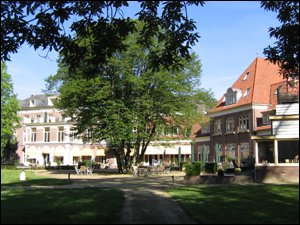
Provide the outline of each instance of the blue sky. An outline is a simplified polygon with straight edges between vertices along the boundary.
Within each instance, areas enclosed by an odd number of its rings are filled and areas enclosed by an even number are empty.
[[[268,31],[269,27],[275,27],[281,25],[276,18],[277,14],[260,8],[260,1],[234,1],[230,2],[226,1],[208,1],[203,7],[199,6],[193,6],[188,8],[188,17],[196,20],[197,31],[201,37],[196,44],[192,48],[198,55],[202,65],[202,69],[201,88],[211,89],[218,101],[226,91],[239,77],[255,59],[258,51],[260,57],[265,57],[262,50],[269,45],[273,45],[276,40],[274,38],[270,39]],[[6,63],[8,68],[7,71],[12,77],[14,92],[18,94],[18,99],[22,100],[36,94],[42,94],[41,89],[45,88],[45,78],[56,73],[58,68],[56,61],[58,53],[53,51],[48,54],[48,59],[43,58],[38,55],[46,56],[47,51],[35,51],[27,45],[23,45],[16,54],[11,54],[11,61]],[[129,7],[123,10],[125,16],[133,17],[134,13],[138,11],[138,2],[129,2]]]

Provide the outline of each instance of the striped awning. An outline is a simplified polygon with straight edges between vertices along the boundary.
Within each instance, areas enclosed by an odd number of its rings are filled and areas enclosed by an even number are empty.
[[[81,156],[91,156],[93,154],[93,150],[89,148],[90,149],[83,149],[81,153]]]
[[[54,156],[59,157],[63,157],[64,155],[64,150],[61,148],[57,149],[54,153]]]
[[[30,148],[27,152],[27,156],[36,155],[36,149],[32,148]]]
[[[78,149],[74,149],[72,153],[73,155],[73,157],[80,157],[81,155],[80,150]]]
[[[100,149],[96,151],[96,156],[105,156],[105,149]]]
[[[148,146],[146,150],[145,155],[162,155],[164,152],[164,147],[162,146]]]

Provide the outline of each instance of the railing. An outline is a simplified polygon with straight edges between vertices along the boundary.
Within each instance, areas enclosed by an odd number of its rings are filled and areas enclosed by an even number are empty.
[[[294,103],[299,102],[299,87],[293,87],[295,88],[289,87],[282,87],[281,90],[277,90],[277,96],[278,104],[287,103]]]
[[[26,124],[32,123],[36,124],[37,123],[47,123],[64,122],[69,122],[67,121],[71,118],[57,117],[51,116],[53,117],[50,117],[46,118],[46,119],[42,117],[36,118],[24,118],[24,123],[28,123]]]

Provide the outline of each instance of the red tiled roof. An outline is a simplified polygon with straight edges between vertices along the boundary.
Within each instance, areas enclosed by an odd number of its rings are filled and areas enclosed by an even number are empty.
[[[270,104],[270,85],[284,81],[283,77],[279,73],[279,69],[278,65],[272,63],[264,58],[256,58],[252,63],[230,88],[236,89],[240,89],[243,95],[248,88],[250,88],[250,90],[246,97],[241,96],[237,103],[230,105],[226,106],[224,100],[225,94],[212,109],[210,112],[214,112],[232,108],[252,103],[259,103]],[[249,72],[251,72],[247,80],[243,81],[244,77]]]
[[[266,125],[268,126],[263,126],[257,127],[256,131],[261,130],[266,130],[271,129],[271,125]]]

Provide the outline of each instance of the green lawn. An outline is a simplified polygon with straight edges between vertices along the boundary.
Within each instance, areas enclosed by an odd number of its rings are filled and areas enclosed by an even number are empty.
[[[267,184],[263,185],[245,185],[223,186],[201,186],[174,188],[168,189],[168,194],[178,201],[186,211],[189,214],[198,222],[208,224],[299,224],[299,184],[292,184],[276,185]]]
[[[124,192],[120,190],[108,188],[79,188],[77,189],[21,189],[1,190],[1,224],[111,224],[115,215],[120,209],[124,200]]]
[[[26,176],[26,180],[24,181],[20,181],[19,179],[20,173],[23,171],[19,170],[1,170],[1,186],[42,186],[61,185],[65,185],[69,184],[67,181],[67,174],[65,180],[36,176],[33,171],[25,171]]]

